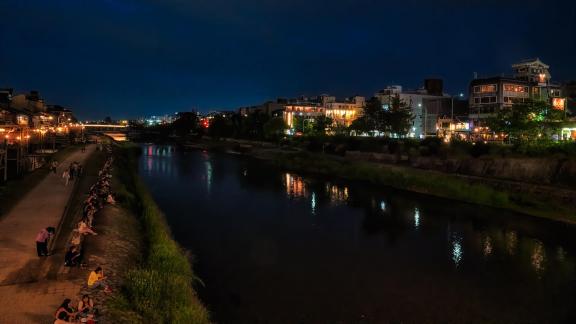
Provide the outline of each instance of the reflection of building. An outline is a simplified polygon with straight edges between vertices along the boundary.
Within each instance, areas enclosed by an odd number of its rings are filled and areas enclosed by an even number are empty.
[[[291,173],[286,173],[284,177],[284,182],[286,190],[286,194],[291,197],[302,198],[307,197],[307,190],[306,185],[302,178],[298,176],[290,174]]]
[[[439,79],[426,79],[424,87],[416,90],[404,90],[400,85],[389,86],[384,89],[377,92],[374,96],[379,99],[383,106],[383,109],[389,109],[393,99],[398,98],[410,107],[413,116],[412,127],[409,133],[409,137],[414,137],[421,138],[427,135],[436,135],[436,123],[440,113],[446,109],[432,108],[432,105],[438,103],[438,99],[443,99],[441,106],[444,107],[450,104],[451,97],[443,92],[443,81]]]
[[[326,186],[326,192],[329,197],[331,202],[345,202],[348,200],[349,194],[348,187],[345,186],[341,187],[337,185],[327,183]]]

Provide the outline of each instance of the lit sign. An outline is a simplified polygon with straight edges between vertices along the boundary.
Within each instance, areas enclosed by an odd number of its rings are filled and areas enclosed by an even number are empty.
[[[552,107],[557,110],[564,110],[565,106],[565,98],[552,98]]]

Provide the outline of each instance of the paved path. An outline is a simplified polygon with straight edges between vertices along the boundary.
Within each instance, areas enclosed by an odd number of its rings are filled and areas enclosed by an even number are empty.
[[[61,176],[63,169],[75,160],[82,164],[96,147],[91,144],[84,153],[78,151],[71,154],[65,161],[61,161],[56,174],[50,174],[24,196],[12,209],[9,213],[0,219],[0,323],[37,323],[43,321],[25,314],[43,314],[39,310],[45,308],[48,313],[53,312],[61,301],[63,296],[75,296],[73,290],[78,291],[81,283],[64,282],[60,281],[46,282],[37,282],[44,280],[44,274],[46,258],[39,258],[36,253],[35,244],[35,237],[40,229],[50,226],[58,226],[66,205],[73,190],[73,182],[65,187]],[[20,308],[15,307],[18,303],[22,303]]]

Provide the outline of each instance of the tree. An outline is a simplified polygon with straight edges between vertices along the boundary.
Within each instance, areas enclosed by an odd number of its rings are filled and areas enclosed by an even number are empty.
[[[313,119],[307,116],[303,116],[297,115],[293,117],[293,127],[295,132],[299,132],[303,134],[311,134],[314,132],[313,123]]]
[[[260,139],[264,138],[264,131],[263,129],[264,125],[270,118],[267,114],[256,111],[256,112],[251,113],[246,116],[242,116],[241,119],[240,135],[247,138],[254,139]]]
[[[385,130],[391,134],[395,134],[400,137],[404,137],[410,130],[412,124],[413,116],[410,108],[404,101],[399,98],[399,96],[394,96],[392,100],[388,110],[384,112],[384,118]]]
[[[284,133],[284,132],[287,128],[287,126],[284,121],[282,117],[276,117],[269,120],[265,123],[263,127],[264,137],[267,139],[273,139],[275,140],[281,137]]]
[[[382,102],[376,97],[372,97],[372,98],[368,100],[363,110],[363,117],[365,117],[365,126],[370,129],[366,131],[374,136],[374,131],[385,132],[384,115],[384,110],[382,106]]]
[[[353,132],[357,135],[365,133],[369,133],[374,130],[374,126],[370,119],[366,116],[361,116],[353,121],[349,127],[349,132]]]
[[[333,123],[333,122],[332,118],[327,117],[323,116],[319,116],[319,117],[314,118],[312,122],[312,135],[319,135],[321,136],[326,135],[326,131]]]
[[[215,138],[228,137],[232,136],[234,130],[233,125],[231,119],[223,115],[216,115],[211,121],[208,130],[209,135]]]
[[[172,123],[172,127],[175,134],[180,137],[184,137],[190,134],[192,131],[197,130],[198,126],[198,116],[196,112],[185,112],[178,114],[178,118]]]
[[[563,112],[553,109],[550,104],[544,101],[539,101],[529,100],[529,101],[514,103],[512,107],[500,109],[495,117],[488,119],[487,124],[490,129],[497,133],[506,133],[510,142],[518,142],[534,140],[551,131],[555,131],[555,128],[559,127],[559,123],[563,120]]]

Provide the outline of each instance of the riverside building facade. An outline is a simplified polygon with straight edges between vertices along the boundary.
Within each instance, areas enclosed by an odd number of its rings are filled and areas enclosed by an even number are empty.
[[[383,109],[389,109],[393,99],[397,97],[407,105],[409,106],[413,116],[412,127],[407,136],[414,138],[423,138],[427,136],[436,136],[437,130],[436,125],[439,115],[438,109],[433,109],[431,105],[436,105],[438,99],[449,101],[451,97],[443,92],[443,81],[439,79],[426,79],[422,88],[414,90],[405,90],[399,85],[395,85],[389,86],[377,92],[374,96],[380,100]]]
[[[565,111],[566,107],[566,98],[562,96],[561,85],[551,82],[551,75],[549,71],[549,67],[537,58],[522,61],[511,66],[514,72],[513,76],[499,76],[487,78],[477,78],[471,81],[469,88],[469,106],[470,108],[469,117],[473,124],[474,131],[480,137],[486,139],[491,139],[490,131],[486,128],[485,121],[489,118],[496,116],[498,112],[503,109],[511,109],[515,103],[521,103],[530,100],[540,100],[548,102],[552,108]]]

